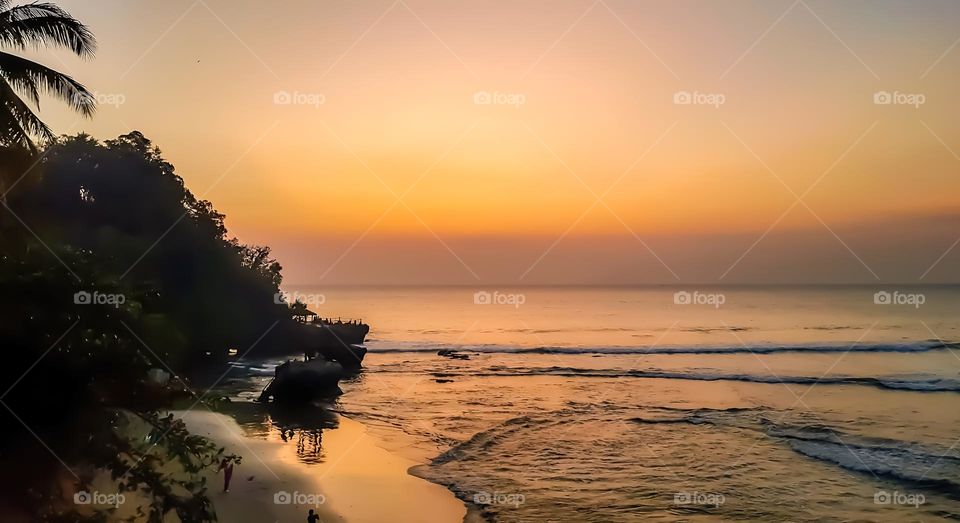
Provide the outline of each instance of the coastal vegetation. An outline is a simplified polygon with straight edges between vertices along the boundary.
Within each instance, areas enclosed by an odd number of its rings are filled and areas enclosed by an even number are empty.
[[[192,434],[167,411],[173,408],[203,408],[218,400],[191,387],[189,378],[213,369],[218,376],[232,350],[244,354],[284,351],[294,322],[288,305],[278,298],[282,269],[267,247],[246,245],[228,235],[223,216],[210,202],[195,196],[150,139],[136,131],[102,142],[83,134],[59,138],[33,111],[42,95],[54,95],[85,116],[94,115],[94,96],[82,85],[64,74],[12,54],[0,52],[0,281],[0,325],[4,362],[0,374],[0,421],[7,430],[0,432],[0,463],[19,472],[0,477],[0,510],[12,521],[101,521],[112,518],[163,521],[173,513],[182,521],[212,521],[216,518],[201,471],[238,459],[210,441]],[[82,57],[92,56],[96,43],[89,29],[56,5],[44,3],[11,6],[9,0],[0,0],[0,47],[16,50],[44,47],[66,48]],[[96,479],[105,477],[137,507],[95,507],[75,500]]]
[[[215,399],[194,393],[184,377],[222,365],[230,349],[274,351],[292,322],[287,304],[278,302],[280,267],[266,247],[248,246],[228,237],[223,218],[209,202],[196,198],[148,139],[135,132],[101,143],[85,135],[59,139],[44,147],[36,165],[7,196],[0,234],[0,333],[4,342],[4,426],[24,429],[3,432],[0,450],[7,463],[29,463],[26,484],[21,476],[1,490],[4,494],[28,491],[5,500],[54,520],[65,516],[75,520],[69,494],[61,485],[75,482],[78,492],[87,479],[80,471],[110,470],[119,491],[142,491],[150,500],[149,519],[159,521],[169,510],[190,521],[213,520],[213,513],[196,474],[203,467],[218,465],[225,456],[209,442],[189,434],[179,421],[157,413],[178,404],[189,408]],[[124,438],[124,420],[131,413],[150,427],[147,448],[136,447]],[[194,473],[187,479],[175,479],[159,472],[173,458]]]

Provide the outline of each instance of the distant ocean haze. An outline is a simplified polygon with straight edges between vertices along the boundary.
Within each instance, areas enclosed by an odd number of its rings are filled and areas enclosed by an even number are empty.
[[[444,287],[339,287],[305,286],[286,289],[294,296],[322,296],[322,304],[313,308],[322,316],[361,318],[371,325],[370,350],[422,349],[436,347],[471,347],[498,350],[553,348],[575,351],[665,351],[702,350],[767,352],[772,348],[794,348],[800,350],[868,350],[873,345],[896,345],[898,351],[921,349],[926,340],[960,340],[960,326],[955,320],[960,312],[960,287],[879,284],[855,286],[699,286],[683,285],[586,287],[544,286],[518,287],[487,285]]]
[[[479,282],[503,282],[514,285],[595,284],[676,284],[702,282],[720,284],[801,284],[960,283],[956,270],[960,250],[949,248],[956,242],[960,216],[952,211],[938,214],[889,216],[880,219],[856,221],[828,220],[829,229],[819,224],[799,228],[780,225],[763,234],[767,223],[753,224],[755,230],[725,231],[696,229],[675,231],[634,230],[643,243],[624,229],[598,235],[576,229],[557,243],[558,238],[569,223],[558,224],[556,233],[526,233],[465,235],[452,231],[439,231],[443,243],[423,228],[408,234],[392,235],[374,231],[356,243],[360,233],[329,235],[324,231],[290,236],[269,231],[252,239],[270,244],[283,263],[286,282],[330,284],[439,285],[473,285]]]

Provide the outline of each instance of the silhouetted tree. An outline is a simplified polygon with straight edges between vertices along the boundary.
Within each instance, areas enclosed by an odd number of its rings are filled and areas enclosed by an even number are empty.
[[[0,146],[18,146],[31,149],[35,147],[33,139],[53,140],[54,134],[47,125],[37,117],[27,102],[39,107],[41,94],[49,94],[61,99],[83,115],[91,116],[95,108],[95,98],[84,86],[69,76],[27,59],[0,50]],[[48,3],[32,3],[10,7],[10,0],[0,0],[0,47],[22,50],[47,47],[68,49],[80,57],[92,57],[96,47],[95,38],[87,27],[58,6]]]
[[[4,48],[20,51],[38,48],[66,48],[83,58],[92,56],[96,47],[95,38],[87,27],[58,6],[48,3],[33,3],[11,7],[9,0],[0,0],[0,203],[6,203],[8,189],[22,181],[34,162],[33,157],[37,150],[34,140],[51,141],[55,134],[34,112],[30,104],[39,108],[41,94],[51,95],[64,101],[84,116],[91,116],[95,110],[95,98],[84,86],[69,76],[32,61],[4,51]]]
[[[213,365],[222,365],[231,348],[284,351],[283,332],[293,323],[287,305],[276,301],[281,280],[280,267],[267,247],[249,246],[228,238],[223,216],[210,202],[196,198],[150,140],[136,131],[102,143],[84,134],[59,139],[47,145],[30,183],[19,184],[8,199],[9,215],[24,220],[0,220],[0,336],[5,365],[0,366],[0,393],[4,392],[0,423],[11,430],[0,431],[0,463],[14,468],[21,459],[31,464],[23,473],[0,478],[0,512],[5,499],[40,511],[42,521],[81,521],[76,514],[55,509],[55,478],[70,482],[60,461],[110,471],[123,488],[141,491],[152,500],[145,513],[150,521],[161,521],[165,514],[175,512],[185,521],[209,521],[213,516],[204,485],[191,478],[171,478],[160,471],[164,457],[129,444],[112,429],[130,416],[151,427],[151,437],[162,438],[164,452],[195,472],[224,458],[222,451],[156,412],[191,394],[179,381]],[[179,377],[160,390],[146,378],[150,368],[170,369]],[[76,293],[123,296],[122,303],[83,302]]]

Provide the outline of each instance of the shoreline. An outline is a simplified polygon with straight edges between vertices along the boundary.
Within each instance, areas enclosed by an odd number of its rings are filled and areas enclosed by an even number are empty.
[[[210,490],[210,496],[218,517],[221,521],[250,521],[253,514],[256,521],[303,521],[312,507],[323,522],[371,523],[380,521],[459,522],[467,521],[467,506],[445,487],[410,474],[409,469],[421,464],[388,452],[361,422],[338,415],[338,428],[323,430],[317,440],[316,458],[306,459],[297,452],[303,448],[303,441],[283,441],[278,428],[270,427],[263,433],[251,435],[231,415],[207,411],[175,411],[193,433],[206,437],[226,448],[228,453],[243,455],[243,464],[235,467],[229,493],[222,493],[223,475],[217,472],[205,473]]]

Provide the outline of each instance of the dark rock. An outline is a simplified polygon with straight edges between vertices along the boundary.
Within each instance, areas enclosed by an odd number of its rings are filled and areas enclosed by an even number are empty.
[[[437,352],[437,355],[449,358],[449,359],[466,360],[470,359],[468,354],[463,354],[455,350],[451,349],[442,349]]]
[[[279,403],[307,403],[317,399],[332,397],[341,394],[338,384],[339,380],[349,374],[341,364],[321,358],[315,358],[307,361],[287,361],[276,368],[274,378],[261,394],[259,401],[264,402],[272,400]]]

